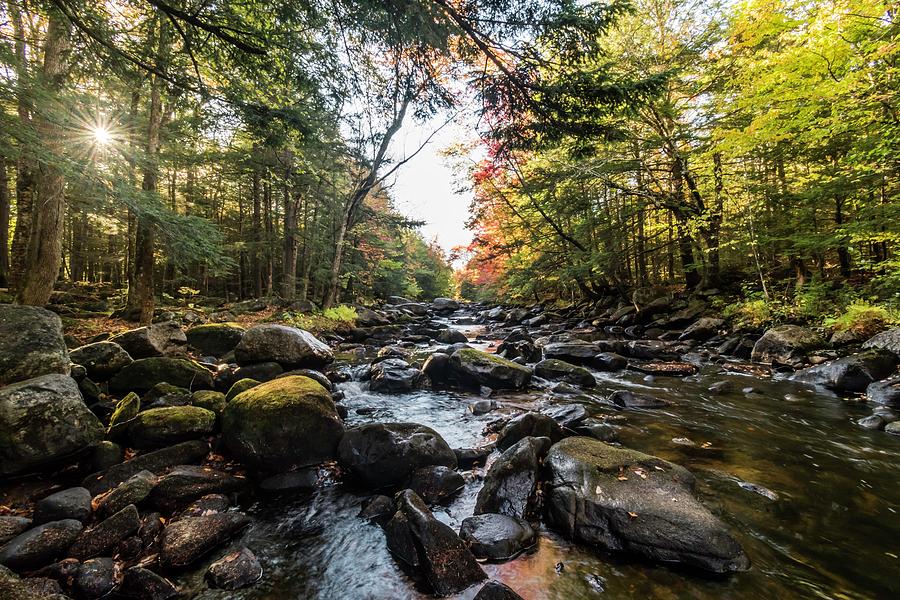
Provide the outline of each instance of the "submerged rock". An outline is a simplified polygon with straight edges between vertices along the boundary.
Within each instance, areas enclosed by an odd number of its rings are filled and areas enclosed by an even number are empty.
[[[525,550],[535,545],[537,541],[537,534],[525,520],[501,514],[486,513],[469,517],[462,521],[459,535],[467,544],[472,553],[478,558],[500,561],[505,561],[513,559]]]
[[[624,408],[661,408],[669,405],[665,400],[644,394],[635,393],[628,390],[619,390],[612,393],[607,399],[607,401],[617,406]]]
[[[631,450],[621,449],[587,438],[575,437],[565,439],[552,447],[544,463],[550,480],[545,483],[548,522],[566,536],[607,550],[634,554],[658,561],[679,563],[717,573],[727,573],[749,569],[750,562],[740,546],[718,519],[693,496],[694,477],[686,469],[658,458]]]
[[[267,362],[275,362],[286,368],[320,367],[332,362],[334,358],[331,349],[308,331],[277,324],[262,324],[250,328],[244,333],[240,342],[234,349],[236,362],[240,365]]]
[[[348,429],[338,447],[338,459],[341,467],[349,471],[352,477],[367,487],[375,489],[383,487],[399,485],[408,479],[416,469],[431,466],[442,466],[452,469],[457,467],[456,455],[443,438],[431,428],[413,423],[374,423]]]
[[[301,376],[291,376],[270,381],[238,394],[227,405],[222,414],[222,436],[227,447],[237,458],[250,467],[267,471],[282,472],[323,462],[335,458],[338,444],[345,431],[329,392],[314,380]]]
[[[75,381],[66,375],[48,374],[9,385],[0,390],[0,477],[23,473],[47,466],[84,451],[100,442],[104,435],[104,428],[96,417],[85,404]]]
[[[70,368],[69,355],[63,338],[61,318],[54,313],[42,308],[20,305],[0,304],[0,386],[53,373],[67,375]]]
[[[531,378],[531,370],[525,367],[495,355],[470,348],[461,348],[452,354],[449,361],[450,373],[465,385],[472,386],[484,385],[494,389],[521,389],[526,387]]]

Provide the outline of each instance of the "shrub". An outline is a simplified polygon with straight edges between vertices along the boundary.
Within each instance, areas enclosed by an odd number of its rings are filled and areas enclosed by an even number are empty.
[[[845,310],[836,317],[826,319],[824,324],[832,328],[836,331],[852,331],[860,333],[866,336],[872,336],[893,324],[900,322],[897,314],[884,306],[874,305],[862,300],[857,300],[848,305]]]

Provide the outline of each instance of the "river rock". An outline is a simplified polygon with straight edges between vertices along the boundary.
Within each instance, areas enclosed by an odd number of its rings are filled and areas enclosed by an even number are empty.
[[[887,433],[895,435],[900,435],[900,421],[896,421],[889,423],[885,426],[884,431]]]
[[[393,517],[385,526],[385,531],[388,547],[395,556],[412,568],[422,571],[435,593],[441,597],[457,593],[486,578],[485,574],[465,544],[452,529],[435,518],[422,500],[412,490],[403,490],[397,496],[397,510]]]
[[[900,356],[900,326],[880,333],[867,340],[863,345],[863,348],[872,348],[888,350],[898,356]]]
[[[694,477],[686,469],[658,458],[630,450],[617,448],[585,437],[566,438],[552,447],[544,463],[550,479],[544,484],[548,522],[565,536],[609,551],[636,554],[652,560],[682,564],[716,573],[727,573],[749,569],[750,562],[741,547],[718,519],[693,496]]]
[[[859,353],[798,371],[791,376],[792,380],[814,385],[819,385],[833,390],[837,392],[865,392],[869,385],[886,377],[893,373],[898,363],[898,356],[885,349],[872,348]]]
[[[881,416],[875,415],[871,415],[866,417],[861,418],[856,421],[859,426],[865,429],[874,430],[882,430],[887,425]]]
[[[900,376],[896,376],[880,381],[871,383],[866,389],[866,396],[870,402],[887,406],[900,408]]]
[[[519,518],[524,518],[533,506],[538,482],[541,460],[551,446],[551,441],[545,437],[527,437],[506,450],[493,463],[485,476],[484,483],[477,496],[474,514],[496,513]]]
[[[435,465],[455,469],[458,465],[453,451],[440,435],[431,428],[413,423],[372,423],[348,429],[338,447],[338,459],[341,466],[366,487],[374,489],[402,484],[416,469]]]
[[[645,394],[635,393],[628,390],[619,390],[612,393],[607,399],[610,404],[624,408],[660,408],[668,406],[668,402],[659,398]]]
[[[591,364],[594,359],[601,351],[600,347],[595,344],[578,340],[561,342],[553,342],[543,346],[543,352],[546,359],[556,359],[575,364]]]
[[[513,559],[526,549],[534,546],[537,541],[537,534],[525,520],[501,514],[486,513],[477,515],[464,519],[460,528],[460,537],[468,546],[470,550],[477,558],[498,561],[507,561]]]
[[[796,364],[802,361],[808,352],[825,347],[827,343],[818,333],[810,329],[794,325],[782,325],[767,330],[764,334],[755,344],[750,357],[753,362],[783,364]]]
[[[225,590],[235,590],[249,587],[261,579],[263,572],[262,567],[255,555],[246,547],[231,553],[211,564],[207,572],[207,578],[213,587]]]
[[[115,562],[110,558],[95,558],[86,561],[79,566],[73,582],[73,589],[78,597],[91,600],[104,597],[111,593],[117,584]]]
[[[151,357],[137,360],[123,368],[110,380],[109,385],[110,393],[122,394],[132,391],[141,394],[147,392],[159,383],[167,383],[190,390],[205,389],[213,389],[213,382],[212,373],[198,363],[185,359],[166,357]]]
[[[70,368],[70,360],[62,332],[62,323],[59,316],[45,309],[31,306],[0,304],[0,386],[53,373],[67,375]]]
[[[299,375],[270,381],[238,394],[227,405],[222,414],[222,433],[224,442],[232,454],[248,466],[267,471],[282,472],[331,460],[336,456],[337,446],[344,433],[344,428],[329,392],[314,380]]]
[[[158,476],[144,469],[109,491],[97,496],[93,502],[96,507],[97,514],[109,516],[125,508],[130,504],[139,504],[148,496],[159,480]]]
[[[0,390],[0,477],[22,473],[41,468],[87,450],[103,439],[104,429],[98,419],[86,406],[76,383],[71,377],[59,374],[48,374],[9,385]]]
[[[412,490],[422,498],[427,504],[434,504],[442,501],[458,493],[465,485],[465,479],[453,469],[440,465],[417,468],[411,475],[406,487]]]
[[[179,324],[174,321],[167,321],[127,331],[112,337],[108,341],[119,344],[133,359],[166,356],[178,356],[184,354],[187,344],[187,337]]]
[[[138,531],[141,523],[138,511],[134,505],[129,505],[91,528],[83,530],[68,551],[67,555],[82,561],[109,553],[120,542]]]
[[[134,447],[139,448],[150,448],[170,445],[176,443],[206,436],[212,433],[216,422],[216,415],[211,411],[197,407],[189,406],[179,406],[175,407],[155,408],[140,412],[135,418],[129,428],[129,435]]]
[[[440,313],[446,313],[453,312],[460,309],[460,303],[452,299],[440,297],[434,299],[431,305],[434,311]]]
[[[468,337],[460,331],[452,328],[448,328],[439,332],[436,338],[438,342],[443,344],[468,343]]]
[[[541,409],[541,413],[547,415],[553,419],[563,428],[573,429],[582,423],[588,416],[588,412],[582,404],[560,404]]]
[[[209,446],[205,441],[193,440],[140,455],[130,460],[107,469],[87,476],[81,484],[95,496],[114,488],[141,471],[146,470],[158,475],[163,473],[173,466],[189,464],[199,462],[206,457],[209,452]]]
[[[535,375],[553,381],[563,381],[575,385],[579,385],[583,387],[592,387],[596,385],[596,381],[593,375],[586,369],[558,359],[545,359],[535,365],[534,370]]]
[[[131,600],[173,600],[179,596],[179,591],[171,581],[147,569],[135,566],[125,570],[122,581],[116,592],[117,596]]]
[[[417,368],[411,366],[404,360],[397,358],[389,358],[373,364],[370,368],[369,386],[372,391],[386,393],[403,393],[412,391],[420,385],[423,375]]]
[[[186,332],[187,341],[190,346],[196,349],[202,354],[217,357],[221,357],[234,350],[241,340],[245,332],[244,328],[236,323],[227,322],[223,323],[211,323],[197,326],[190,329]]]
[[[125,457],[125,451],[119,444],[105,439],[93,448],[88,467],[92,471],[100,471],[123,462]]]
[[[502,428],[497,439],[497,448],[501,451],[505,451],[521,440],[528,437],[547,437],[554,443],[566,436],[561,426],[551,416],[535,412],[527,412],[512,419]]]
[[[435,352],[428,357],[422,367],[422,373],[428,377],[432,384],[441,384],[446,382],[448,377],[450,357],[449,355],[441,352]]]
[[[238,395],[261,384],[262,382],[251,378],[245,378],[234,382],[230,387],[225,396],[226,406],[234,398]]]
[[[718,335],[720,329],[724,327],[725,321],[719,318],[705,317],[698,320],[684,330],[678,339],[681,340],[689,340],[706,341]]]
[[[9,515],[0,515],[0,547],[7,542],[32,527],[32,520],[24,517]]]
[[[67,519],[46,523],[33,528],[19,535],[0,547],[0,564],[14,571],[20,572],[34,570],[49,564],[55,560],[64,556],[66,552],[82,531],[82,523],[73,519]]]
[[[158,383],[141,397],[141,404],[144,409],[183,406],[190,405],[192,393],[190,390],[167,383]]]
[[[473,600],[523,600],[523,598],[510,588],[501,582],[492,580],[487,582],[475,596]]]
[[[241,477],[236,477],[223,471],[204,466],[183,465],[176,467],[161,477],[149,495],[149,502],[157,508],[171,512],[197,499],[209,494],[221,494],[233,492],[242,489],[246,484],[246,480]]]
[[[495,355],[470,348],[464,348],[454,351],[450,358],[449,367],[451,374],[465,386],[485,386],[495,389],[521,389],[526,387],[531,377],[531,370],[525,367]]]
[[[281,374],[276,378],[280,378],[290,376],[303,376],[312,379],[321,385],[330,392],[334,392],[334,385],[327,375],[319,371],[311,369],[297,369]]]
[[[242,513],[231,512],[195,517],[187,517],[169,523],[163,530],[160,549],[160,566],[167,569],[181,569],[193,563],[222,544],[249,525],[250,519]]]
[[[120,370],[133,362],[133,358],[118,343],[107,341],[101,341],[82,346],[71,351],[69,355],[72,362],[83,366],[91,379],[100,382],[106,381]]]
[[[265,362],[275,362],[286,368],[320,367],[332,362],[334,357],[330,348],[307,331],[278,324],[260,324],[247,330],[234,350],[237,363],[241,365]]]
[[[91,493],[83,487],[73,487],[52,494],[38,501],[35,506],[33,516],[34,524],[38,524],[69,519],[73,519],[85,524],[92,517]]]
[[[224,393],[212,390],[198,390],[191,395],[190,404],[193,406],[205,409],[210,411],[219,416],[223,412],[226,405],[226,396]]]

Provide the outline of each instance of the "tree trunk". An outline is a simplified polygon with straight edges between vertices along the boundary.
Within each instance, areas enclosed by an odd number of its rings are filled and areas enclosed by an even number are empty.
[[[287,300],[293,301],[296,297],[297,264],[298,256],[297,223],[298,218],[297,214],[300,200],[298,189],[292,194],[286,179],[284,186],[284,234],[283,257],[282,263],[283,267],[282,296]]]
[[[837,247],[837,251],[839,262],[840,273],[842,277],[847,278],[851,276],[851,263],[850,254],[844,237],[841,237]],[[838,227],[842,226],[845,222],[843,212],[843,208],[845,199],[838,195],[835,199],[835,222]]]
[[[52,161],[38,163],[35,193],[37,197],[32,214],[28,250],[18,298],[21,304],[44,305],[48,302],[59,273],[61,258],[65,209],[65,182],[62,170]],[[59,93],[68,71],[70,24],[62,14],[52,9],[49,15],[41,77],[45,94]],[[46,114],[37,114],[34,119],[36,132],[44,147],[52,155],[62,154],[65,142],[60,127]]]
[[[26,149],[22,149],[16,161],[16,224],[13,236],[9,272],[9,284],[12,289],[18,290],[24,270],[30,232],[34,185],[34,164]],[[13,0],[7,3],[12,23],[15,40],[15,54],[17,89],[17,110],[20,126],[24,129],[31,128],[31,112],[30,95],[27,89],[28,73],[28,59],[25,41],[26,37],[19,4]]]
[[[8,185],[7,161],[5,157],[0,157],[0,287],[7,287],[9,283],[9,235],[10,213],[10,197]]]
[[[262,297],[262,275],[260,255],[261,247],[261,213],[260,180],[259,168],[255,165],[253,170],[252,193],[253,211],[251,224],[252,232],[251,252],[250,259],[251,274],[254,286],[253,290],[256,298]]]

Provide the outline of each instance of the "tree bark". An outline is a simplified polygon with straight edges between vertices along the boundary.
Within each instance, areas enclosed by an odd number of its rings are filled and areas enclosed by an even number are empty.
[[[38,162],[35,192],[37,196],[32,213],[28,250],[18,298],[21,304],[44,305],[48,302],[59,273],[61,258],[65,209],[65,182],[62,170],[52,161]],[[45,94],[59,93],[69,71],[68,66],[70,23],[62,14],[52,9],[49,15],[41,77]],[[37,113],[34,119],[36,132],[41,142],[51,155],[63,153],[64,143],[61,127],[47,114]]]
[[[8,185],[7,161],[5,157],[0,157],[0,287],[7,287],[9,283],[9,235],[10,213],[10,197]]]
[[[9,274],[9,284],[12,289],[17,291],[24,271],[30,234],[34,184],[34,163],[24,148],[16,159],[16,183],[15,190],[17,219],[12,241]],[[26,35],[18,3],[12,0],[7,3],[13,27],[16,76],[17,82],[17,113],[21,127],[25,130],[31,128],[31,113],[32,109],[27,83],[29,79],[27,48],[25,43]]]
[[[294,300],[296,295],[298,248],[297,230],[298,212],[300,200],[299,188],[292,191],[286,179],[284,186],[284,234],[283,257],[282,263],[283,267],[282,296],[287,300]]]

